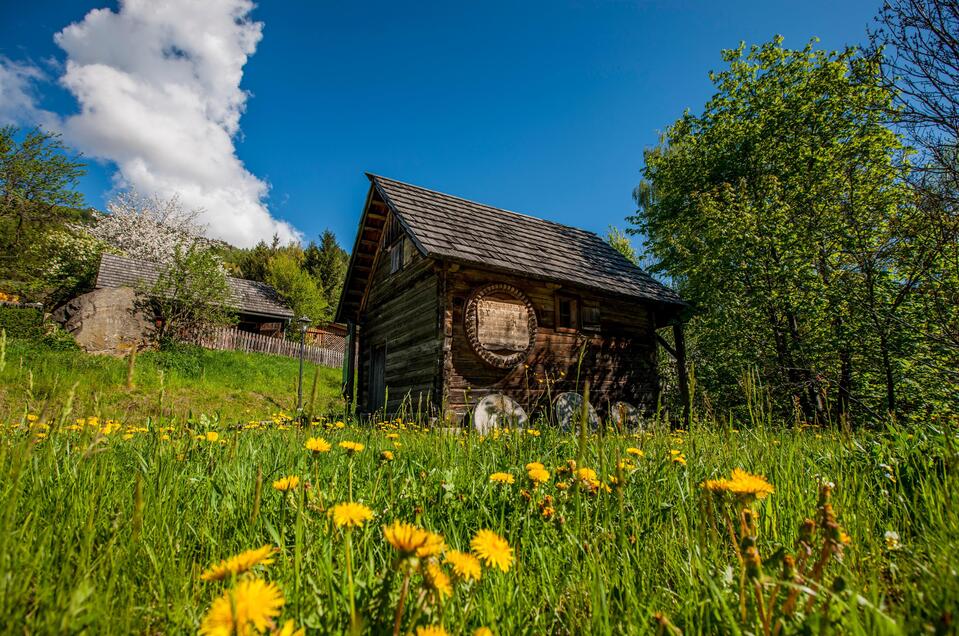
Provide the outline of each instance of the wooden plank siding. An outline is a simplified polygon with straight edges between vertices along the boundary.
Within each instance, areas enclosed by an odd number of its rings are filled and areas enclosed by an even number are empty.
[[[381,246],[374,264],[368,295],[359,320],[358,399],[358,406],[365,411],[371,406],[370,384],[371,362],[374,348],[382,345],[386,347],[384,380],[388,391],[387,412],[395,412],[408,394],[414,408],[421,399],[424,404],[428,401],[437,406],[439,378],[436,360],[439,355],[441,344],[438,320],[439,294],[438,278],[433,261],[413,250],[411,258],[400,271],[392,273],[388,250]]]
[[[659,390],[653,313],[635,300],[627,302],[581,288],[545,283],[477,269],[462,269],[445,273],[444,349],[448,352],[444,358],[445,380],[443,390],[449,409],[460,414],[488,393],[503,393],[515,399],[531,414],[548,403],[547,386],[551,385],[551,395],[566,391],[582,391],[584,380],[590,380],[591,400],[602,413],[608,404],[620,400],[651,408],[655,406]],[[486,364],[473,350],[466,335],[463,315],[466,301],[473,290],[485,284],[498,282],[514,285],[530,298],[536,312],[538,328],[534,347],[525,364],[510,370],[496,369]],[[582,303],[596,303],[600,308],[600,329],[594,332],[558,330],[555,324],[555,294],[572,296]]]
[[[382,405],[370,394],[373,380],[389,394],[385,409],[392,415],[408,397],[414,406],[429,401],[435,411],[461,415],[488,393],[503,393],[518,401],[531,415],[546,406],[550,397],[564,391],[581,391],[586,380],[591,384],[591,402],[603,414],[610,403],[622,400],[638,406],[655,407],[659,393],[656,328],[677,324],[688,305],[673,291],[642,271],[594,233],[493,207],[370,174],[370,184],[336,317],[355,326],[356,361],[347,371],[346,393],[351,399],[355,367],[357,411],[367,412]],[[486,349],[481,357],[473,350],[464,321],[467,300],[475,290],[489,284],[504,284],[523,292],[536,314],[537,332],[524,364],[506,369],[494,367],[501,353]],[[501,337],[507,338],[505,351],[522,352],[511,339],[524,332],[511,310],[495,307],[495,296],[482,309],[505,317]],[[571,323],[567,329],[556,326],[559,310]],[[394,272],[402,254],[403,267]]]

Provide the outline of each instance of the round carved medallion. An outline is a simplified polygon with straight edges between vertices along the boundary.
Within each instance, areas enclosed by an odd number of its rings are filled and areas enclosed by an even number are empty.
[[[517,288],[508,284],[488,284],[475,290],[468,299],[464,315],[466,335],[474,351],[488,364],[496,368],[507,369],[515,367],[526,359],[535,342],[537,324],[535,310],[530,300]]]

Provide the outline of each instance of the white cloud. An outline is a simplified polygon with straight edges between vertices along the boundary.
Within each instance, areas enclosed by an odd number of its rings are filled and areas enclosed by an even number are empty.
[[[56,115],[36,106],[37,98],[35,85],[47,79],[42,70],[37,66],[27,63],[14,61],[0,56],[0,125],[39,125],[54,129],[59,125]]]
[[[254,4],[248,0],[121,0],[118,12],[98,8],[56,34],[55,40],[68,56],[61,82],[79,101],[80,112],[63,120],[63,130],[68,140],[86,154],[116,163],[116,185],[166,198],[177,194],[187,207],[203,208],[200,220],[208,226],[210,235],[245,247],[278,234],[282,240],[299,239],[299,234],[290,224],[273,218],[264,203],[269,185],[248,171],[237,156],[234,141],[248,94],[240,88],[244,65],[261,39],[263,25],[248,18]],[[36,79],[21,72],[27,83]]]

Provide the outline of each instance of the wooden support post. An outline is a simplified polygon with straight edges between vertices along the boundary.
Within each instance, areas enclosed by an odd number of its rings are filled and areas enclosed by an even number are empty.
[[[347,334],[345,344],[345,354],[346,358],[344,368],[343,391],[344,398],[348,408],[350,407],[353,399],[356,358],[356,325],[354,321],[350,320],[347,324]]]
[[[690,423],[691,409],[691,397],[689,393],[689,381],[686,363],[686,354],[685,341],[682,323],[677,323],[673,325],[675,353],[680,394],[683,405],[683,421],[684,427],[688,429]]]

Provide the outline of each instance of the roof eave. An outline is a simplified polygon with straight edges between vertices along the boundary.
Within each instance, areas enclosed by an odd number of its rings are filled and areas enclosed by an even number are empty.
[[[440,261],[460,264],[476,268],[521,276],[525,278],[589,289],[611,297],[648,302],[667,306],[676,307],[678,311],[690,305],[681,299],[673,300],[668,300],[642,294],[630,294],[616,291],[601,285],[592,285],[560,277],[531,273],[521,269],[498,265],[493,265],[485,262],[477,261],[451,255],[441,255],[437,254],[429,257]]]

